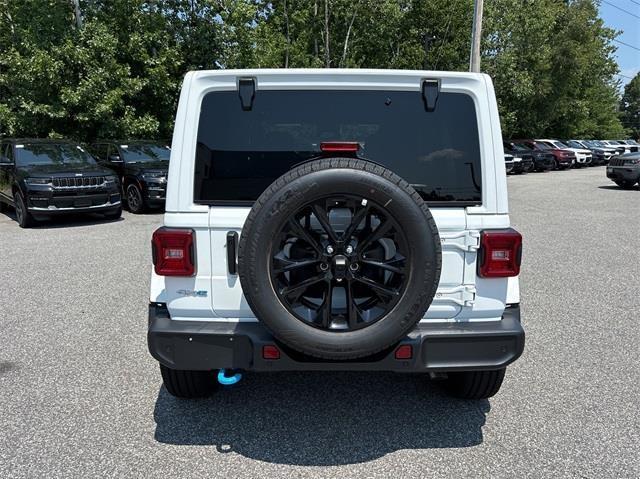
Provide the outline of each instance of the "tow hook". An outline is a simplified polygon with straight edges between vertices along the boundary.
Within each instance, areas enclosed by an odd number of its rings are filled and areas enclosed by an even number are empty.
[[[239,371],[233,369],[229,370],[224,369],[220,369],[218,373],[217,378],[218,382],[222,385],[228,386],[233,385],[239,382],[242,378],[242,373],[238,372]]]

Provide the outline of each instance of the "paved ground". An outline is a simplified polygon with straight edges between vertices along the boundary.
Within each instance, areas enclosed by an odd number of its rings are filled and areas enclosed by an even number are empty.
[[[526,237],[522,284],[522,306],[528,335],[525,355],[509,369],[503,390],[493,400],[476,403],[449,400],[423,378],[389,374],[296,374],[250,375],[239,386],[207,401],[175,401],[162,389],[157,366],[146,351],[145,335],[150,233],[163,219],[159,214],[138,217],[126,214],[121,222],[60,222],[33,230],[20,230],[9,216],[0,217],[0,477],[116,476],[203,477],[640,477],[640,358],[640,190],[621,191],[604,177],[604,168],[509,177],[513,223]]]

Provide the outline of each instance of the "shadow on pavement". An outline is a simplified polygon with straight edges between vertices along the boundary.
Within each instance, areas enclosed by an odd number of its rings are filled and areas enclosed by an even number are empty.
[[[635,189],[638,189],[638,185],[631,188],[626,189],[616,185],[604,185],[602,186],[598,186],[599,189],[612,190],[623,191],[627,191]]]
[[[482,429],[490,406],[488,401],[463,401],[449,398],[423,376],[386,373],[314,373],[249,374],[239,385],[217,392],[211,399],[195,400],[180,400],[172,397],[162,386],[158,394],[154,414],[156,425],[155,439],[159,442],[176,445],[212,445],[219,452],[234,452],[249,458],[272,463],[311,466],[343,465],[370,461],[400,449],[457,448],[477,445],[483,442]]]

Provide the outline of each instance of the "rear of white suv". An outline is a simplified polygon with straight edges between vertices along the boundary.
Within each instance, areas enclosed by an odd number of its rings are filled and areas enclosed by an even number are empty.
[[[490,397],[500,388],[506,366],[521,356],[525,336],[520,323],[518,279],[522,237],[509,226],[504,156],[497,107],[490,78],[479,74],[415,71],[342,70],[231,70],[188,73],[184,82],[175,126],[168,180],[165,226],[153,234],[154,270],[152,274],[148,337],[151,354],[159,361],[167,390],[178,397],[206,396],[215,388],[215,375],[222,384],[238,380],[240,371],[335,370],[384,370],[427,373],[442,378],[452,394],[468,398]]]

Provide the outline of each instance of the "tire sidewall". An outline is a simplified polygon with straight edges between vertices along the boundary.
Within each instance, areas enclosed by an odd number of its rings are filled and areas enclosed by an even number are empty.
[[[305,174],[292,181],[269,197],[254,214],[248,229],[243,231],[239,248],[239,264],[240,278],[247,301],[258,318],[282,341],[295,349],[315,356],[335,358],[360,357],[380,351],[403,337],[421,318],[433,299],[439,279],[441,259],[439,239],[432,216],[415,191],[413,196],[379,174],[350,168],[331,168]],[[296,318],[280,301],[271,282],[270,267],[272,243],[286,222],[304,205],[328,194],[345,194],[360,196],[383,207],[403,228],[409,250],[410,264],[405,290],[391,311],[372,325],[351,332],[330,332],[311,326]]]

